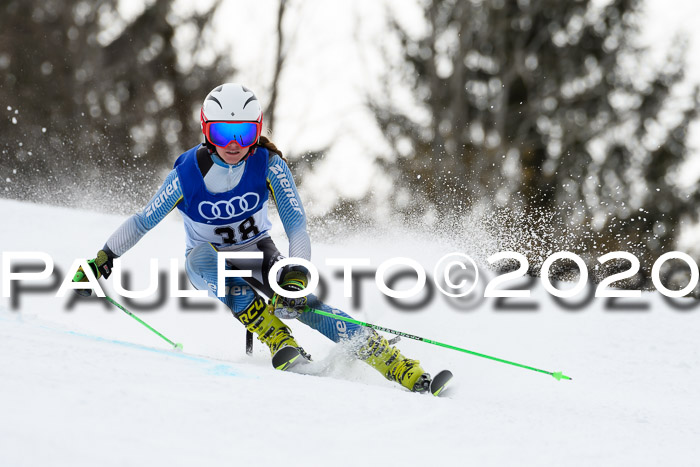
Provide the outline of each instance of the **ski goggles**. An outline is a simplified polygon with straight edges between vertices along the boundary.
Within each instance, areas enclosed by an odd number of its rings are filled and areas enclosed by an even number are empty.
[[[243,148],[250,146],[256,143],[261,131],[262,122],[237,122],[216,121],[204,123],[204,133],[208,140],[214,145],[222,148],[227,146],[234,140]]]

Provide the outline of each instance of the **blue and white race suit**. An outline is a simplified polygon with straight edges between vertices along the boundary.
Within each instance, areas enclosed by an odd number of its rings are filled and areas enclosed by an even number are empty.
[[[121,256],[177,207],[184,220],[186,236],[186,271],[191,282],[197,289],[203,290],[222,301],[235,313],[243,311],[255,299],[258,291],[270,297],[272,292],[267,281],[267,275],[272,265],[282,257],[269,236],[268,198],[271,194],[289,240],[289,256],[310,260],[311,248],[306,226],[306,215],[289,168],[281,157],[261,146],[254,146],[245,160],[233,165],[227,164],[203,145],[198,145],[182,154],[160,188],[142,211],[133,215],[118,228],[106,242],[104,249],[114,257]],[[226,278],[226,296],[217,297],[217,251],[262,251],[264,259],[228,261],[231,268],[252,270],[252,278]],[[362,331],[359,326],[312,313],[302,313],[298,319],[336,342]],[[307,297],[309,307],[344,316],[348,315],[324,304],[312,294]]]

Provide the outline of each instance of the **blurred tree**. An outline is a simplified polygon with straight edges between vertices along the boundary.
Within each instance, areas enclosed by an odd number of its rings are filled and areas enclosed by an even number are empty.
[[[273,57],[274,63],[268,90],[269,99],[264,110],[264,121],[270,135],[274,141],[274,131],[277,120],[276,116],[281,90],[281,78],[290,50],[294,47],[299,29],[298,23],[285,27],[285,19],[290,9],[299,8],[299,4],[294,5],[288,0],[279,0],[275,22],[276,51]],[[285,148],[280,148],[283,152],[293,173],[301,173],[313,169],[314,165],[321,159],[329,149],[329,147],[312,148],[297,153],[290,151]],[[296,180],[297,185],[303,184],[303,178],[299,177]]]
[[[286,41],[285,38],[284,20],[285,14],[288,4],[288,0],[279,0],[276,23],[276,49],[274,71],[272,76],[272,80],[270,88],[270,97],[264,113],[267,126],[274,130],[275,124],[275,112],[277,105],[277,101],[279,90],[280,77],[282,72],[287,55],[287,50],[285,50]]]
[[[683,79],[684,47],[680,39],[661,65],[654,65],[645,49],[638,45],[641,0],[612,0],[608,2],[540,0],[489,1],[423,0],[425,20],[420,34],[392,19],[390,26],[400,43],[401,61],[384,76],[384,94],[371,96],[369,103],[393,150],[382,162],[398,183],[392,200],[398,210],[414,213],[416,206],[430,206],[422,212],[438,213],[437,220],[485,201],[498,211],[501,246],[529,252],[535,265],[552,249],[564,249],[596,255],[601,251],[627,250],[648,259],[673,246],[681,221],[697,217],[698,190],[684,190],[676,182],[687,156],[687,129],[698,113],[698,89],[693,89],[690,98],[674,92]],[[398,106],[395,90],[408,83],[416,100],[412,105]]]
[[[139,206],[161,181],[154,173],[170,168],[176,156],[202,139],[196,120],[202,97],[219,83],[230,78],[234,71],[229,61],[230,49],[215,42],[210,23],[221,1],[215,1],[208,11],[181,17],[172,8],[173,0],[144,1],[143,10],[128,21],[117,10],[118,0],[91,2],[80,0],[11,0],[0,5],[0,97],[6,117],[0,120],[0,195],[32,200],[92,204],[95,196],[112,208],[128,212]]]

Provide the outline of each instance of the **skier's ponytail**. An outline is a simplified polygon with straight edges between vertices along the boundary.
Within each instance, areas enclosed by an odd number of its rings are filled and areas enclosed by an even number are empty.
[[[262,147],[266,149],[271,153],[270,155],[271,157],[275,154],[279,155],[286,163],[288,162],[286,158],[283,154],[282,151],[277,148],[275,144],[266,137],[261,135],[257,144]]]

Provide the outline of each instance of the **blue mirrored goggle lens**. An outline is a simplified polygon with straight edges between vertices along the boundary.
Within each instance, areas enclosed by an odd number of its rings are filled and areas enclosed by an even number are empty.
[[[254,144],[257,136],[257,125],[252,122],[239,122],[235,123],[227,122],[216,122],[209,125],[209,140],[215,145],[223,147],[227,146],[230,142],[235,140],[240,146],[245,147]]]

